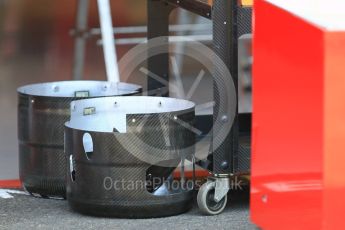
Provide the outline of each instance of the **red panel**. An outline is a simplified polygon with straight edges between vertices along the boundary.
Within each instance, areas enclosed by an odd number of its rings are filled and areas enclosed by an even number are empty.
[[[326,51],[325,56],[326,75],[325,82],[325,117],[324,121],[325,125],[325,140],[324,175],[324,182],[325,186],[324,197],[324,229],[345,229],[344,213],[345,205],[345,146],[345,60],[345,32],[335,32],[331,33],[326,33],[325,40],[326,45],[325,50]]]
[[[255,4],[255,17],[253,87],[253,137],[251,214],[253,222],[266,229],[319,229],[321,224],[322,200],[322,189],[323,112],[324,66],[324,37],[322,31],[287,12],[261,0],[257,0]]]

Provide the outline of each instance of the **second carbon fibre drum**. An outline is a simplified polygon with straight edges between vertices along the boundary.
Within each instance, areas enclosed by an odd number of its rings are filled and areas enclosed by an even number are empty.
[[[134,218],[147,218],[174,215],[187,211],[192,206],[194,183],[183,178],[178,180],[174,179],[173,171],[177,169],[183,170],[188,161],[190,166],[194,166],[195,140],[195,130],[194,126],[195,112],[195,106],[193,102],[172,98],[137,96],[129,97],[113,97],[79,100],[71,103],[71,120],[66,123],[65,134],[65,151],[69,166],[67,170],[67,199],[71,207],[76,211],[89,215]]]
[[[89,98],[136,94],[141,91],[141,87],[137,85],[122,83],[114,83],[99,81],[63,81],[28,85],[18,88],[18,128],[19,150],[19,161],[20,179],[25,189],[32,195],[43,197],[65,197],[65,171],[66,166],[63,149],[64,141],[64,123],[70,118],[70,102],[82,98]]]

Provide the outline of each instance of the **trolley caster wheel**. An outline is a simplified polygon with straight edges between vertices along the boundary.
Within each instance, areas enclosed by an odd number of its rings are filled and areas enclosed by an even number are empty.
[[[217,215],[221,213],[225,208],[227,203],[227,195],[225,195],[223,199],[218,202],[214,201],[215,188],[216,184],[215,182],[211,181],[207,181],[206,183],[202,185],[199,191],[197,196],[197,200],[198,206],[202,213],[206,214],[207,215]]]

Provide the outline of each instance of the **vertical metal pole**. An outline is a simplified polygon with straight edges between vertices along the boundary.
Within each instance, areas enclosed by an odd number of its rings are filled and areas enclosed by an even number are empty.
[[[149,41],[148,42],[149,47],[153,44],[149,39],[157,38],[161,37],[163,43],[166,44],[164,48],[167,51],[162,54],[156,55],[148,58],[148,70],[153,73],[157,75],[163,79],[168,82],[169,80],[169,42],[167,38],[169,34],[169,17],[170,13],[173,8],[162,1],[158,0],[147,0],[148,14],[148,32],[147,36]],[[147,87],[147,91],[150,91],[150,95],[156,95],[160,93],[160,88],[167,87],[169,86],[163,84],[152,78],[148,77]],[[165,93],[161,96],[168,96],[170,93]],[[149,48],[148,54],[150,57],[151,51]]]
[[[213,41],[214,51],[224,62],[230,71],[236,90],[236,95],[238,95],[238,52],[237,17],[237,0],[214,0],[212,16],[213,28]],[[213,148],[213,174],[228,174],[233,172],[233,161],[235,156],[237,156],[238,148],[238,116],[236,116],[230,132],[222,143],[215,143],[219,140],[213,139],[213,146],[219,146],[217,149]],[[221,85],[219,84],[215,84],[217,80],[224,76],[218,67],[220,63],[215,63],[214,80],[214,97],[215,101],[214,118],[216,118],[219,111],[219,93]],[[236,108],[236,114],[238,114],[238,105]],[[214,119],[214,126],[216,122],[221,122]],[[225,123],[221,125],[230,125],[232,124]]]
[[[181,188],[184,189],[185,189],[186,182],[185,173],[185,156],[183,156],[183,158],[181,160],[180,174],[180,178]]]
[[[118,70],[117,58],[114,39],[113,31],[113,27],[112,20],[110,4],[109,0],[97,0],[98,4],[99,15],[100,21],[102,38],[103,44],[102,43],[104,56],[106,70],[107,80],[113,82],[120,82],[119,69]]]
[[[85,60],[86,40],[87,39],[83,34],[87,31],[88,27],[88,18],[89,0],[78,0],[77,7],[76,22],[75,29],[76,33],[74,52],[74,56],[73,75],[73,80],[81,80],[83,77],[84,64]]]
[[[192,158],[192,175],[193,185],[193,189],[195,189],[196,178],[196,174],[195,169],[196,171],[195,166],[196,162],[195,157],[195,153],[193,153]]]

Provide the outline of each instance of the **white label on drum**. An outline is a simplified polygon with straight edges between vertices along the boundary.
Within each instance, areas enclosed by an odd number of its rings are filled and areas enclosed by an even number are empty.
[[[82,98],[86,97],[90,97],[90,95],[89,91],[76,91],[75,93],[75,97]]]
[[[84,108],[83,113],[84,116],[91,115],[95,114],[96,112],[96,108],[94,107],[90,107],[88,108]]]

